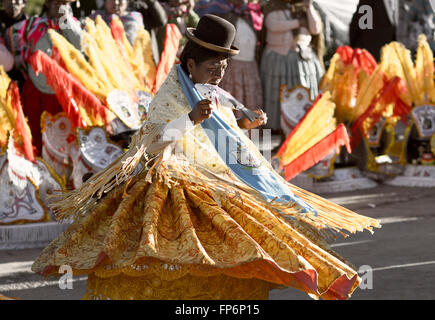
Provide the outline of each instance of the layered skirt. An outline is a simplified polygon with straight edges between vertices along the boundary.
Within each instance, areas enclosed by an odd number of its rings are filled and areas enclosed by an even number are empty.
[[[45,276],[57,275],[60,265],[67,265],[71,267],[75,275],[88,274],[88,290],[84,299],[267,299],[269,290],[278,287],[295,287],[316,298],[335,299],[347,299],[358,285],[360,280],[354,267],[332,251],[310,217],[293,215],[290,208],[288,212],[278,212],[249,191],[213,177],[189,165],[168,161],[153,169],[136,175],[129,182],[117,186],[97,202],[93,209],[77,218],[70,227],[46,248],[32,266],[32,270]],[[376,220],[360,216],[350,212],[342,221],[354,221],[362,230],[378,224]],[[310,203],[307,192],[294,190],[314,207],[321,207],[320,197],[314,197]]]
[[[289,51],[287,55],[282,55],[271,50],[265,49],[262,57],[260,69],[261,79],[263,88],[264,104],[264,110],[268,116],[268,122],[266,126],[271,129],[280,129],[281,125],[280,87],[286,84],[289,90],[296,86],[302,86],[310,89],[310,97],[313,101],[317,96],[319,92],[319,83],[324,72],[317,57],[313,54],[313,58],[309,60],[305,60],[301,58],[298,52],[294,51]]]

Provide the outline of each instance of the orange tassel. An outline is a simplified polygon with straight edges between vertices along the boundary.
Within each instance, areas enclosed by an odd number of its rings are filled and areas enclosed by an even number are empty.
[[[337,126],[336,130],[324,138],[319,142],[296,159],[284,168],[285,178],[288,181],[292,179],[300,173],[310,168],[316,164],[328,155],[334,150],[338,153],[341,146],[346,146],[348,152],[351,153],[350,142],[346,127],[341,123]]]
[[[24,153],[25,158],[31,162],[35,162],[35,158],[34,151],[32,143],[32,139],[31,132],[24,115],[21,103],[20,95],[18,85],[13,81],[11,81],[8,88],[7,94],[10,100],[12,108],[14,112],[15,120],[15,133],[16,137],[20,140],[18,144],[16,142],[17,150],[18,150]]]
[[[82,128],[86,128],[86,123],[80,114],[78,106],[82,106],[86,111],[89,114],[96,118],[107,120],[106,106],[102,104],[100,100],[74,77],[64,69],[53,59],[46,54],[40,51],[36,51],[31,57],[29,62],[37,74],[41,72],[45,75],[47,83],[55,92],[57,98],[62,107],[72,124],[74,128],[78,127]]]
[[[277,153],[278,156],[282,155],[285,151],[287,148],[288,144],[294,135],[302,124],[305,119],[310,112],[321,98],[323,94],[319,94],[315,100],[312,105],[305,114],[296,126],[290,133],[282,145],[279,149]]]
[[[372,102],[365,112],[355,121],[351,128],[352,138],[352,146],[355,147],[359,144],[361,137],[361,133],[367,135],[371,128],[381,117],[383,112],[388,105],[394,103],[394,116],[400,116],[406,124],[406,117],[412,107],[408,105],[400,98],[400,92],[403,91],[403,79],[396,76],[388,81],[378,95],[374,98]],[[361,132],[361,128],[366,120],[370,120],[370,125]]]

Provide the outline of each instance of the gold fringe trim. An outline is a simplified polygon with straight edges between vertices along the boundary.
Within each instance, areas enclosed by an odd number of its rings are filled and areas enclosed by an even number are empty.
[[[131,179],[135,169],[143,159],[147,161],[142,163],[143,169],[147,166],[148,159],[145,153],[150,145],[159,140],[163,125],[148,122],[132,137],[132,141],[128,151],[121,156],[104,170],[96,174],[90,179],[80,188],[75,190],[64,192],[61,195],[62,199],[51,204],[51,208],[59,221],[68,220],[74,220],[92,210],[102,196],[110,191],[116,186],[121,184]],[[50,198],[58,198],[60,194],[55,194]]]

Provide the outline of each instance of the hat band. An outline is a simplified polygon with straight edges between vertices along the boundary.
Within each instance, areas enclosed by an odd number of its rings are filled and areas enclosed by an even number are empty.
[[[215,45],[201,40],[194,35],[192,31],[196,29],[193,28],[187,28],[186,35],[188,39],[193,41],[199,45],[208,49],[219,52],[223,53],[227,53],[232,55],[236,55],[240,52],[238,51],[240,50],[236,49],[227,48]]]

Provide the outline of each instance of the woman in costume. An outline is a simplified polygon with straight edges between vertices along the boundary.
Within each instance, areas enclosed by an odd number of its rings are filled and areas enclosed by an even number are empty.
[[[352,266],[329,249],[319,230],[336,230],[361,231],[378,225],[377,221],[356,214],[286,183],[272,168],[240,128],[254,128],[263,124],[265,115],[258,109],[259,119],[252,122],[247,119],[235,119],[232,108],[204,99],[198,84],[218,85],[223,76],[228,57],[238,54],[238,49],[232,46],[235,34],[235,27],[224,19],[211,15],[204,15],[196,28],[187,30],[189,40],[181,56],[181,64],[174,66],[165,82],[152,101],[146,122],[134,137],[129,150],[104,171],[95,175],[80,189],[69,192],[59,201],[53,204],[60,218],[75,220],[69,228],[46,248],[32,266],[32,271],[46,275],[57,275],[60,265],[70,265],[75,275],[88,273],[88,288],[84,299],[267,299],[269,290],[281,286],[295,287],[315,297],[334,299],[347,299],[360,281],[357,272]]]
[[[40,155],[42,148],[41,123],[40,125],[42,112],[46,111],[54,115],[63,110],[52,89],[46,82],[45,75],[41,74],[36,75],[29,61],[32,55],[39,50],[44,52],[51,56],[53,47],[51,40],[48,33],[48,29],[53,29],[60,33],[72,44],[78,49],[81,49],[82,30],[79,22],[70,14],[69,10],[62,9],[62,6],[68,6],[77,0],[46,0],[44,3],[45,13],[40,17],[34,16],[28,19],[15,24],[8,29],[5,36],[5,41],[14,58],[15,64],[26,77],[22,92],[23,108],[24,113],[28,117],[34,144]]]
[[[311,0],[302,0],[294,5],[285,0],[270,0],[264,8],[266,35],[266,44],[262,56],[260,71],[263,86],[264,104],[264,109],[269,118],[268,127],[275,130],[279,130],[281,126],[280,121],[281,117],[280,100],[280,86],[284,84],[290,89],[298,85],[302,85],[310,90],[310,96],[313,101],[318,96],[318,84],[324,72],[318,55],[312,48],[313,36],[321,34],[322,24],[321,19],[314,7]],[[292,12],[291,7],[295,8]]]

